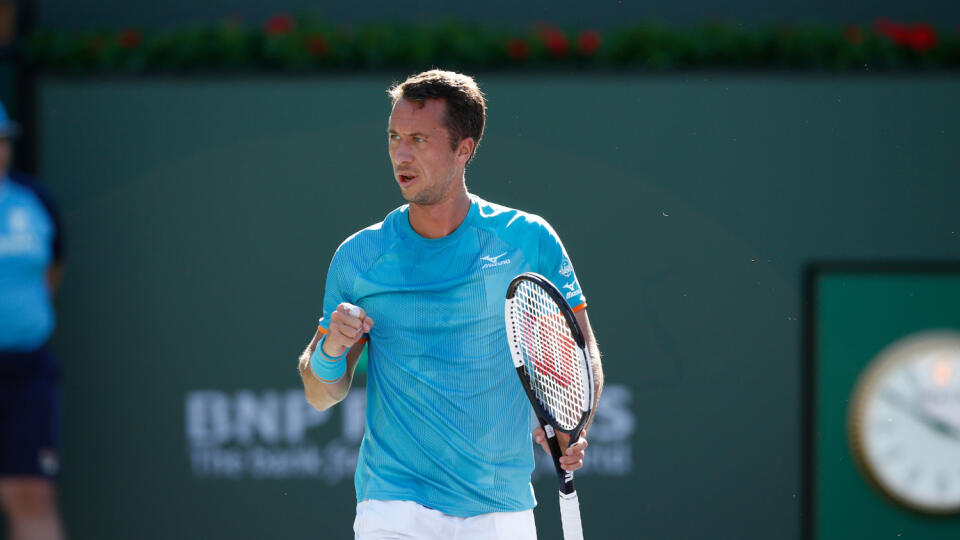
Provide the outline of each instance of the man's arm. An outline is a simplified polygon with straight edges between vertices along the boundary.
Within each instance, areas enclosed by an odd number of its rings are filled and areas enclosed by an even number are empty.
[[[298,369],[303,382],[307,401],[318,410],[324,410],[343,400],[349,391],[357,362],[366,343],[358,342],[364,333],[369,332],[373,325],[373,319],[366,316],[362,309],[343,302],[331,316],[327,336],[323,343],[323,352],[329,357],[335,358],[347,352],[345,374],[336,381],[328,383],[321,380],[315,374],[310,364],[311,358],[323,335],[319,329],[299,359]]]
[[[46,277],[48,288],[50,292],[50,296],[53,297],[58,290],[64,273],[64,266],[62,262],[56,260],[47,267]]]
[[[594,398],[590,415],[585,426],[584,431],[588,431],[593,421],[602,391],[604,383],[604,376],[603,372],[600,352],[591,326],[588,318],[586,308],[575,313],[576,318],[583,333],[588,351],[590,355],[594,387],[593,398]]]

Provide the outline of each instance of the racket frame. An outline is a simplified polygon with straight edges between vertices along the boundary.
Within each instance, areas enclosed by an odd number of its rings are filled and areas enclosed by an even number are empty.
[[[571,442],[575,442],[579,437],[590,415],[593,405],[594,384],[589,352],[586,346],[585,338],[574,313],[559,290],[544,276],[530,271],[519,275],[512,280],[507,290],[505,306],[505,323],[511,354],[519,379],[545,433],[552,455],[562,495],[576,497],[572,471],[566,471],[561,468],[559,461],[561,454],[555,431],[563,432],[571,437]],[[515,295],[517,289],[523,281],[529,281],[544,290],[557,306],[571,331],[580,360],[580,366],[585,384],[583,411],[577,425],[570,429],[563,429],[552,414],[544,408],[532,387],[525,365],[523,352],[520,348],[513,325],[517,323],[511,317]]]

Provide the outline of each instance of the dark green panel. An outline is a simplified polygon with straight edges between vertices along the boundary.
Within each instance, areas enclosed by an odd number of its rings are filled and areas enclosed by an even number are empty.
[[[960,536],[960,517],[930,517],[907,509],[889,500],[872,487],[855,465],[847,432],[848,409],[855,384],[865,368],[882,349],[908,335],[931,329],[960,329],[960,269],[952,273],[864,271],[825,271],[816,278],[816,349],[815,410],[816,436],[814,509],[816,520],[813,530],[819,540],[894,538],[939,539]],[[956,456],[960,464],[960,444]]]
[[[489,99],[488,131],[466,176],[470,189],[487,199],[541,214],[557,228],[577,268],[605,360],[609,389],[591,438],[589,470],[578,476],[585,525],[597,537],[618,537],[625,531],[652,538],[798,538],[800,527],[800,269],[811,257],[942,258],[960,253],[956,212],[960,79],[953,77],[904,78],[682,75],[667,77],[481,76],[479,80]],[[392,180],[385,145],[388,76],[334,78],[197,80],[171,79],[124,80],[44,79],[40,86],[41,171],[64,207],[70,250],[69,270],[59,301],[60,328],[54,343],[64,362],[67,408],[63,496],[66,519],[75,538],[253,538],[313,536],[320,518],[348,539],[354,504],[349,474],[360,401],[339,406],[326,416],[304,416],[294,361],[315,329],[327,266],[334,249],[349,234],[380,219],[402,202]],[[554,480],[547,475],[536,481],[541,537],[558,532]],[[269,455],[298,470],[264,473],[245,462],[238,478],[233,460]]]

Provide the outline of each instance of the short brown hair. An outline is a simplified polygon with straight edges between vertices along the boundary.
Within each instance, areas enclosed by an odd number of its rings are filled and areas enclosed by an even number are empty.
[[[472,77],[459,73],[434,69],[410,76],[403,83],[395,84],[386,91],[391,97],[394,106],[401,98],[416,103],[422,108],[427,99],[442,99],[446,103],[445,128],[449,131],[451,149],[455,150],[460,141],[468,137],[474,140],[474,155],[479,144],[484,129],[486,108],[484,96]]]

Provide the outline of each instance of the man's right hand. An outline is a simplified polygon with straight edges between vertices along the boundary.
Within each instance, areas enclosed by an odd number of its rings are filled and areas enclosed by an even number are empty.
[[[374,323],[373,319],[366,316],[365,310],[357,306],[345,302],[338,305],[337,309],[331,315],[327,333],[322,345],[323,353],[332,358],[339,357],[352,347],[364,334],[370,331]]]

